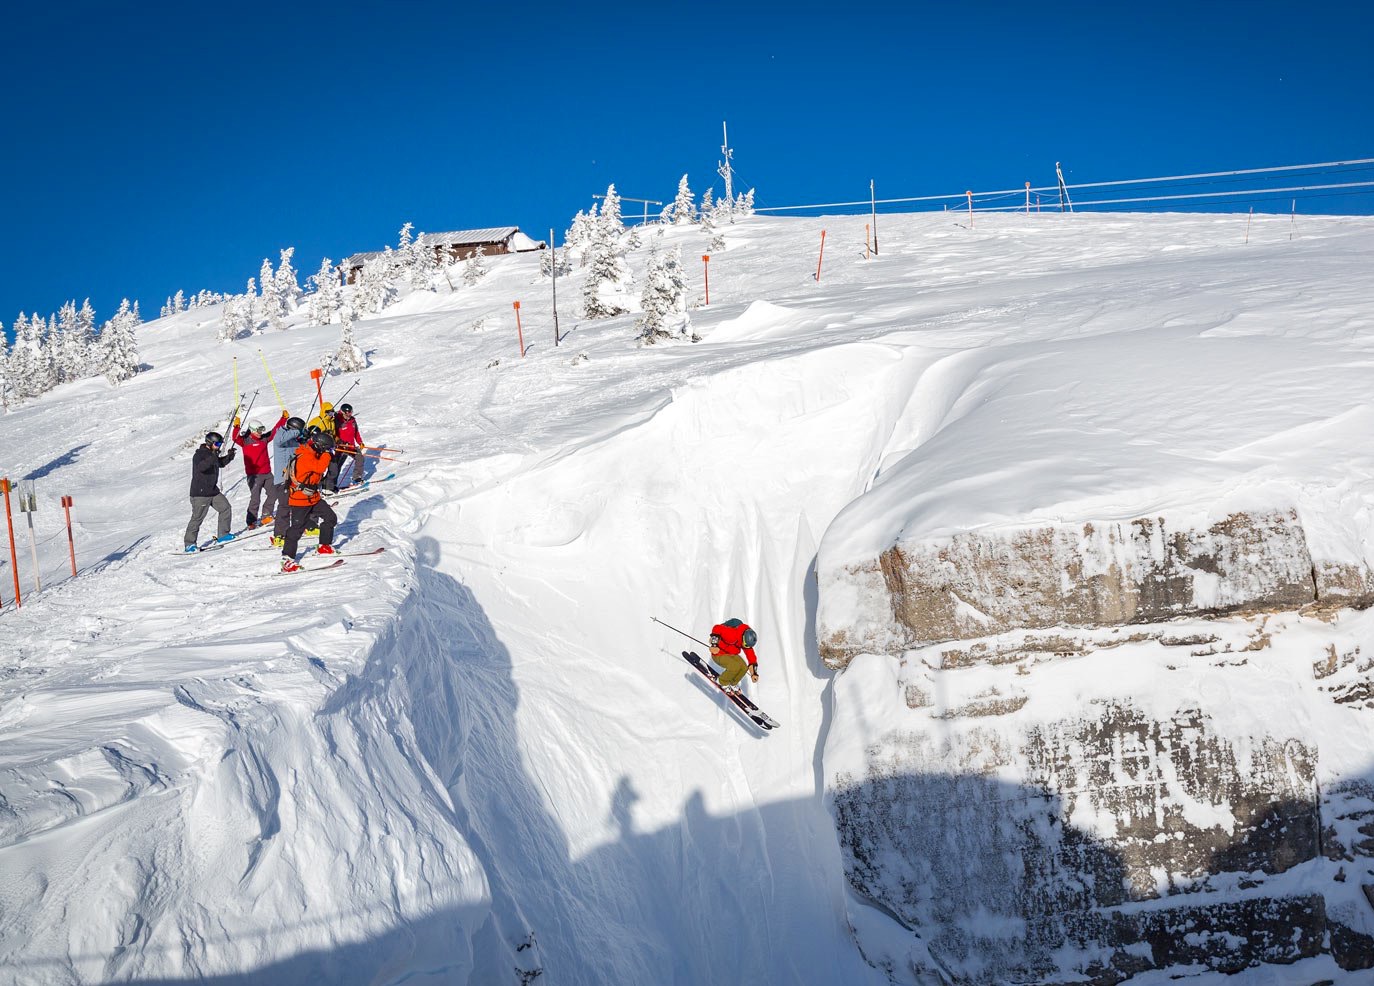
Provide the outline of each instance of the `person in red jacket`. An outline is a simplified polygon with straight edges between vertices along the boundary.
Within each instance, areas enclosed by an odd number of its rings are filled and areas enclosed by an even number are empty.
[[[336,432],[336,442],[335,455],[324,485],[326,491],[337,491],[339,474],[346,458],[352,458],[353,464],[350,485],[356,485],[362,481],[364,471],[363,440],[351,404],[343,403],[336,409],[334,420]]]
[[[714,626],[709,637],[711,660],[723,668],[718,678],[719,685],[728,692],[740,692],[740,683],[747,672],[754,683],[758,682],[757,658],[754,649],[757,639],[757,633],[742,621],[732,618]]]
[[[250,420],[246,430],[240,432],[238,419],[234,420],[233,441],[243,450],[243,459],[249,494],[249,500],[246,515],[246,525],[249,530],[260,526],[260,517],[271,517],[277,508],[274,495],[273,472],[270,456],[270,441],[289,416],[284,410],[282,416],[269,431],[261,422]]]

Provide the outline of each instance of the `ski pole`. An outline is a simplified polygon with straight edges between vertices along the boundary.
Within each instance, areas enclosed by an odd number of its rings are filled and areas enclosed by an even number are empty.
[[[233,422],[242,406],[244,394],[237,394],[238,401],[232,410],[227,420],[227,425],[220,434],[227,435],[231,434],[233,427]]]
[[[259,391],[255,390],[246,408],[240,417],[241,423],[246,423],[252,407],[255,403]]]
[[[710,645],[660,620],[656,617],[651,617],[651,620],[693,641],[703,645],[709,647]]]
[[[358,384],[361,380],[355,380],[351,386],[341,395],[334,402],[336,405],[342,403],[344,399]]]
[[[403,454],[406,450],[398,448],[379,446],[371,446],[363,445],[362,448],[371,451],[380,451],[401,453]]]
[[[283,400],[273,378],[264,353],[260,348],[258,351],[262,360],[265,372],[270,384],[283,412],[287,410]]]

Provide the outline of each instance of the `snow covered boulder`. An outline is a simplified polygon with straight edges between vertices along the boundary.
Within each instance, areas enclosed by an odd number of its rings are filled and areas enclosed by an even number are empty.
[[[858,653],[892,653],[933,641],[982,637],[1011,630],[1065,626],[1088,627],[1151,623],[1181,616],[1244,613],[1297,608],[1321,599],[1366,606],[1370,600],[1370,572],[1365,566],[1333,561],[1314,562],[1298,512],[1290,508],[1196,517],[1146,516],[1123,522],[1091,522],[962,532],[941,538],[904,537],[867,561],[820,568],[819,638],[822,657],[832,667],[841,668]]]

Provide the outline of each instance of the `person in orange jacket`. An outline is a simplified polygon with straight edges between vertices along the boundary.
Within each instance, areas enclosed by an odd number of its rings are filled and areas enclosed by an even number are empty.
[[[282,572],[294,572],[300,569],[296,556],[300,538],[308,526],[318,526],[320,533],[319,554],[328,555],[335,554],[332,544],[333,533],[337,522],[337,516],[331,506],[321,496],[320,487],[329,466],[334,445],[333,435],[323,432],[314,432],[295,452],[287,472],[288,503],[290,518],[284,542],[281,568]]]
[[[757,633],[741,620],[731,618],[713,627],[709,638],[711,659],[723,669],[718,678],[718,683],[727,692],[740,692],[740,683],[747,672],[754,683],[758,683],[757,657],[753,649],[757,641]]]

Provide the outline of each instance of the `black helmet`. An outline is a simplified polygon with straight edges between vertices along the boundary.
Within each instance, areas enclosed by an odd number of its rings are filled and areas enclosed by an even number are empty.
[[[306,423],[301,418],[294,416],[288,418],[285,424],[287,428],[299,431],[304,431]]]
[[[335,445],[335,440],[329,433],[320,431],[313,434],[309,437],[308,442],[318,451],[332,451]]]
[[[312,425],[305,429],[304,436],[307,441],[317,435],[323,433],[323,429],[316,425]]]
[[[205,443],[209,445],[218,446],[222,445],[224,440],[222,435],[220,433],[211,431],[207,433],[205,437]]]
[[[352,404],[344,403],[339,406],[337,410],[340,412],[351,414],[353,413],[353,409]]]

